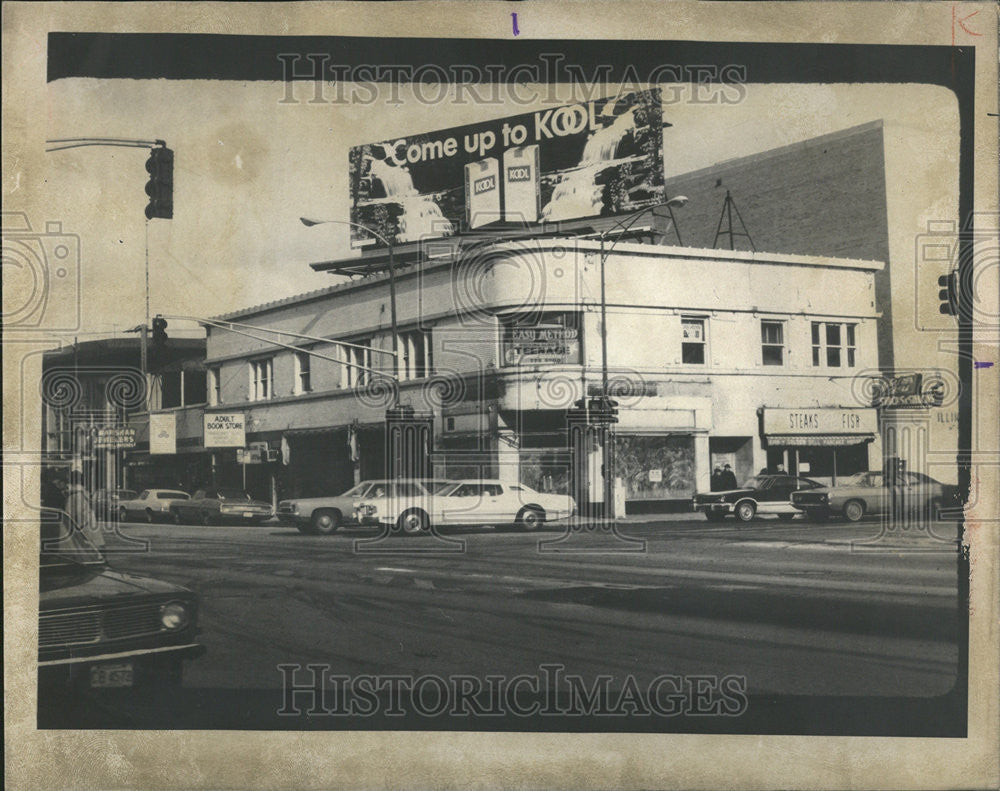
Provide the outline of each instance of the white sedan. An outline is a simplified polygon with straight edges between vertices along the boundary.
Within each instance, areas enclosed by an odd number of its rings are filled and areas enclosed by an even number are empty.
[[[119,501],[118,510],[120,521],[129,521],[136,518],[151,523],[158,521],[167,521],[171,518],[170,509],[171,502],[190,499],[190,494],[177,490],[155,489],[143,490],[134,500]]]
[[[434,525],[483,525],[514,524],[524,530],[535,530],[544,522],[569,518],[576,510],[574,499],[566,495],[540,493],[523,484],[491,479],[457,480],[431,495],[407,496],[406,492],[380,499],[365,498],[358,505],[358,516],[362,520],[397,526],[403,533],[414,534],[425,533]]]

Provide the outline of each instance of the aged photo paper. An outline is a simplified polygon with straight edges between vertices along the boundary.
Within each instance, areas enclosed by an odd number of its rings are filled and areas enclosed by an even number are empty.
[[[323,788],[997,788],[1000,735],[998,597],[1000,310],[996,6],[980,3],[553,2],[19,3],[3,4],[3,320],[5,781],[14,789]]]

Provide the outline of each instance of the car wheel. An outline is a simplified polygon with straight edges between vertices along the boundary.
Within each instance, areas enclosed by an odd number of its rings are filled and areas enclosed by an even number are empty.
[[[150,524],[154,523],[154,518],[152,510],[147,508],[145,511],[145,518],[147,523]]]
[[[734,512],[736,517],[740,522],[747,523],[753,521],[756,515],[756,504],[752,501],[746,500],[737,504]]]
[[[199,513],[200,523],[203,526],[208,526],[212,525],[213,521],[208,511],[203,511]]]
[[[533,531],[539,528],[545,520],[545,514],[543,510],[534,506],[529,506],[521,509],[516,518],[516,523],[523,531]]]
[[[844,505],[843,512],[845,518],[851,522],[857,522],[861,520],[864,515],[865,511],[864,503],[858,500],[850,500]]]
[[[341,516],[339,512],[331,509],[321,509],[313,512],[311,519],[311,526],[314,533],[322,535],[329,535],[334,533],[339,529],[341,522]]]
[[[408,535],[415,535],[427,532],[429,525],[429,520],[427,514],[421,510],[417,509],[412,509],[405,512],[400,516],[397,524],[401,532]]]
[[[778,518],[783,521],[789,521],[794,518],[795,514],[782,513],[778,514]]]
[[[704,514],[707,520],[711,522],[721,522],[725,519],[725,514],[720,512],[706,511],[705,510]]]

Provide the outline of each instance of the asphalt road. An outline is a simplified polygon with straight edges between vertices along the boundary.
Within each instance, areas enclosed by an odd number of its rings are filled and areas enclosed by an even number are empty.
[[[594,530],[570,534],[554,526],[534,534],[487,528],[450,529],[442,536],[375,539],[372,530],[346,529],[331,537],[306,536],[273,522],[258,527],[228,526],[121,525],[122,535],[149,541],[148,552],[116,552],[122,540],[109,539],[110,561],[116,568],[181,584],[200,593],[202,637],[208,654],[186,665],[182,692],[277,690],[285,679],[278,665],[322,664],[338,675],[539,676],[539,666],[553,662],[586,679],[609,673],[618,683],[630,675],[642,686],[662,674],[742,677],[750,698],[929,699],[945,695],[957,683],[960,633],[955,549],[918,531],[895,540],[879,535],[881,524],[760,520],[748,526],[675,518],[623,525],[621,538]],[[241,727],[218,713],[205,727]]]

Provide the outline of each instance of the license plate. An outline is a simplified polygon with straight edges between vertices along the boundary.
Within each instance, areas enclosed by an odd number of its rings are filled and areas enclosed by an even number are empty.
[[[123,663],[119,664],[113,664],[95,665],[90,668],[90,687],[95,688],[129,687],[133,686],[133,667],[131,663]]]
[[[243,516],[246,518],[253,517],[254,513],[249,511],[245,511],[244,513],[243,511]]]

